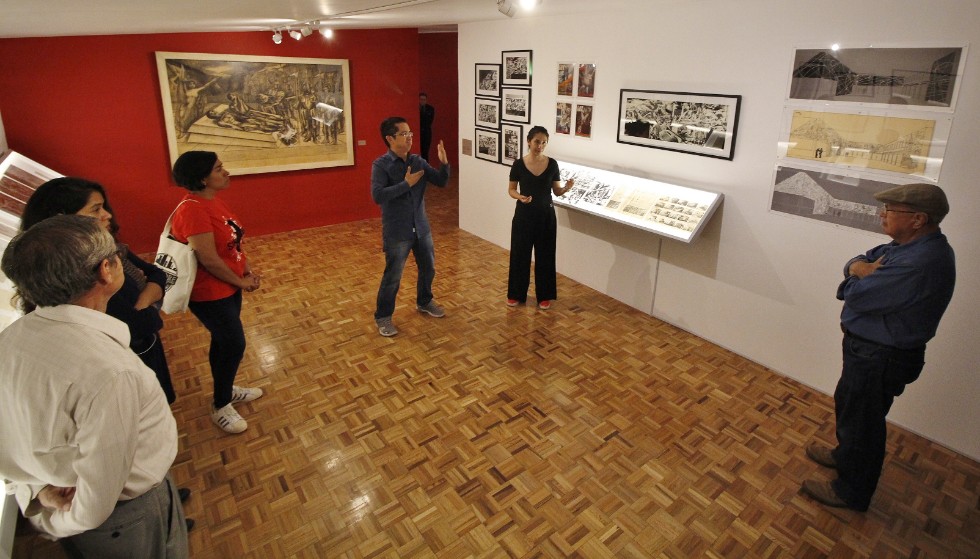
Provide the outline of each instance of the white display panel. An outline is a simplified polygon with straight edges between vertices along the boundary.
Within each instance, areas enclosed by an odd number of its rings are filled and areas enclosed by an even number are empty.
[[[595,215],[686,243],[691,243],[697,238],[723,199],[722,194],[604,170],[562,161],[558,161],[562,183],[570,178],[575,180],[573,189],[563,196],[553,198],[555,204]]]

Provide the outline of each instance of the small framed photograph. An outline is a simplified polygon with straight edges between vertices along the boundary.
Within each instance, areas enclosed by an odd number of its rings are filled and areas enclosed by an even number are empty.
[[[500,82],[501,64],[491,64],[477,63],[475,66],[475,93],[478,96],[495,97],[500,97]]]
[[[595,93],[595,77],[596,65],[591,63],[582,63],[578,65],[576,85],[578,97],[593,98]]]
[[[556,102],[556,111],[555,134],[570,135],[571,133],[572,126],[573,104],[571,102],[561,101]]]
[[[557,85],[557,95],[562,96],[573,96],[575,92],[574,83],[574,79],[576,72],[574,63],[564,62],[558,62]]]
[[[532,84],[532,50],[516,50],[514,51],[502,51],[502,70],[503,74],[501,84],[504,86],[525,86],[530,87]]]
[[[496,163],[500,161],[499,147],[500,141],[500,131],[486,130],[477,128],[475,131],[475,140],[476,148],[475,157]]]
[[[524,142],[522,131],[522,126],[517,124],[505,124],[501,125],[502,139],[501,137],[502,147],[500,163],[507,166],[511,166],[515,161],[523,156],[524,152],[523,148]]]
[[[593,109],[593,105],[589,104],[576,104],[575,109],[575,137],[586,138],[591,139],[592,135]]]
[[[526,124],[530,123],[531,97],[531,90],[520,88],[502,88],[502,113],[501,120],[522,123]]]
[[[475,126],[496,129],[500,128],[500,113],[501,99],[492,99],[477,97],[475,100]]]

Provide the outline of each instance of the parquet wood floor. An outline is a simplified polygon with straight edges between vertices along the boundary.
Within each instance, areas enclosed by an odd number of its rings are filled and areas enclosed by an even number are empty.
[[[456,228],[456,185],[427,194],[436,247],[437,273],[434,290],[448,317],[437,320],[414,311],[415,267],[408,264],[394,319],[402,333],[391,339],[379,337],[371,318],[383,265],[378,219],[248,239],[250,259],[264,275],[262,290],[246,295],[243,315],[249,344],[238,384],[263,387],[267,395],[238,409],[250,424],[244,435],[223,435],[208,419],[211,384],[207,364],[207,334],[190,314],[168,318],[164,336],[179,398],[173,407],[180,431],[180,451],[173,470],[177,481],[195,491],[185,509],[198,522],[189,539],[194,558],[458,558],[915,557],[980,558],[980,464],[892,425],[884,474],[870,511],[865,514],[823,507],[798,491],[807,477],[829,478],[831,473],[806,459],[802,448],[813,438],[833,441],[833,399],[561,276],[558,300],[551,311],[504,306],[508,252]]]

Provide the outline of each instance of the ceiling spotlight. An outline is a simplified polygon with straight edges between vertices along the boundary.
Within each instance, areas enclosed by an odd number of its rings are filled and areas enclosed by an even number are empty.
[[[535,8],[540,2],[540,0],[520,0],[520,4],[523,9],[527,10],[531,10]]]
[[[498,11],[508,17],[513,17],[516,12],[516,7],[513,0],[497,0]]]
[[[275,30],[273,34],[272,39],[275,44],[281,44],[282,40],[282,36],[280,31],[279,30]]]
[[[333,31],[331,28],[325,27],[320,27],[319,32],[326,38],[332,38],[333,36]]]
[[[311,25],[308,24],[301,26],[300,31],[303,37],[307,37],[312,34],[312,29]]]
[[[293,29],[288,31],[289,35],[295,40],[299,41],[303,36],[303,34],[298,30]]]

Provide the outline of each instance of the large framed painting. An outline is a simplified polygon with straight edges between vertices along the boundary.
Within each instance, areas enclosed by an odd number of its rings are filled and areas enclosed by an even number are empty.
[[[493,64],[477,63],[475,66],[475,91],[477,96],[496,97],[500,97],[500,82],[501,64]]]
[[[623,89],[621,93],[617,142],[730,160],[733,160],[741,95],[732,95]]]
[[[156,56],[171,162],[188,150],[205,150],[217,152],[227,170],[235,174],[247,174],[354,165],[349,68],[347,59],[323,59],[157,52]]]
[[[531,90],[520,88],[502,88],[502,113],[501,120],[526,124],[530,123],[531,99]]]
[[[532,84],[532,75],[533,71],[532,58],[533,51],[529,50],[516,50],[512,51],[502,51],[502,86],[525,86],[530,87]]]
[[[924,109],[953,112],[965,65],[966,47],[958,46],[938,47],[877,47],[796,49],[788,98],[795,100],[886,106],[905,109]]]

